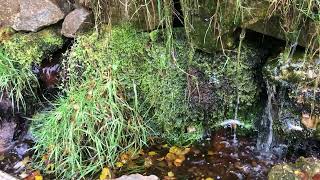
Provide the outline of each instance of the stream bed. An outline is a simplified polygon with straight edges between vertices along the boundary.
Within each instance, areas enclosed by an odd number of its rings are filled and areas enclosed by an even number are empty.
[[[170,147],[166,144],[157,144],[145,149],[135,158],[128,158],[128,155],[123,154],[117,164],[118,168],[114,170],[117,176],[124,174],[139,173],[147,175],[155,175],[162,179],[204,179],[211,178],[216,180],[255,179],[267,179],[268,173],[273,165],[283,162],[293,162],[301,156],[308,157],[320,157],[320,143],[312,140],[297,142],[297,144],[289,146],[283,145],[274,146],[269,153],[258,151],[256,147],[257,142],[256,135],[248,136],[239,136],[235,138],[230,128],[224,128],[212,133],[211,136],[187,148]],[[17,177],[26,176],[34,171],[30,166],[29,162],[31,161],[32,153],[28,149],[32,147],[32,138],[27,134],[25,137],[15,143],[11,149],[5,153],[0,154],[0,169]]]
[[[157,145],[153,146],[144,153],[145,155],[130,163],[131,169],[134,173],[135,169],[134,166],[142,165],[146,168],[140,169],[140,173],[144,173],[148,175],[154,174],[163,179],[209,179],[211,178],[216,180],[255,179],[267,179],[268,173],[273,165],[284,162],[295,162],[300,156],[309,157],[320,157],[320,143],[316,141],[304,141],[304,143],[289,146],[283,145],[274,146],[269,153],[258,151],[256,146],[257,142],[256,136],[237,137],[236,142],[230,129],[222,129],[212,133],[211,137],[204,140],[186,149],[174,150],[173,151],[181,151],[171,158],[172,154],[172,149],[162,145]],[[131,173],[130,171],[126,171],[123,173]],[[186,153],[184,158],[184,153]]]

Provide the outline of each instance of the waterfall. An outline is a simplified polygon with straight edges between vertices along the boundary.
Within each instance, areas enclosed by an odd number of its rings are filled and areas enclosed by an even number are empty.
[[[267,80],[266,84],[267,88],[267,93],[268,97],[266,105],[259,129],[259,134],[257,142],[257,149],[261,152],[265,153],[269,153],[271,149],[273,141],[273,130],[274,110],[273,103],[275,99],[274,94],[275,96],[276,89],[274,85],[270,86],[269,82]]]

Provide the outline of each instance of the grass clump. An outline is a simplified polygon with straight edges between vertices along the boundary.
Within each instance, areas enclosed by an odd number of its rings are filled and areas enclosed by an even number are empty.
[[[32,130],[37,140],[37,144],[35,147],[37,154],[47,157],[43,163],[49,162],[54,164],[55,175],[64,179],[81,178],[94,173],[100,170],[106,165],[113,165],[116,161],[119,154],[128,150],[140,148],[146,141],[146,129],[141,118],[136,111],[136,107],[129,106],[119,94],[117,82],[110,76],[100,79],[94,79],[83,82],[79,87],[70,89],[66,98],[61,98],[55,105],[55,109],[51,111],[41,113],[35,117],[35,123]]]
[[[18,109],[22,107],[26,109],[25,98],[30,95],[34,95],[33,92],[34,89],[37,85],[37,79],[32,71],[32,64],[39,64],[44,58],[52,53],[58,49],[62,47],[64,41],[58,33],[51,29],[47,29],[36,33],[19,33],[13,34],[10,38],[6,38],[0,45],[0,91],[3,92],[3,96],[10,98],[12,102],[12,106]]]
[[[69,59],[65,62],[69,70],[66,91],[67,96],[59,99],[52,110],[38,114],[35,118],[32,131],[37,140],[36,148],[36,153],[40,156],[47,155],[48,161],[54,163],[56,176],[64,179],[81,178],[94,173],[100,170],[106,165],[113,166],[115,163],[119,154],[130,149],[138,149],[145,145],[147,134],[147,128],[144,124],[138,110],[139,104],[137,96],[136,86],[133,81],[123,81],[120,75],[126,72],[124,63],[130,64],[133,58],[138,58],[142,48],[142,43],[138,35],[136,38],[133,34],[128,34],[127,29],[119,29],[111,32],[109,29],[104,30],[100,37],[97,33],[85,35],[78,38],[69,55]],[[129,87],[132,98],[128,100],[124,93],[125,83]],[[132,105],[127,103],[132,100]]]

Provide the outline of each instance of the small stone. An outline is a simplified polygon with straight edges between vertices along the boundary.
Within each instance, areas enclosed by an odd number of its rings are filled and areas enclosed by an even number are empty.
[[[62,25],[62,28],[61,33],[65,36],[71,38],[77,37],[76,36],[77,34],[82,32],[89,28],[93,25],[92,20],[92,16],[91,12],[90,12],[84,8],[80,8],[73,11],[67,15]]]
[[[159,180],[159,178],[157,176],[153,175],[148,176],[144,176],[140,174],[133,174],[129,175],[124,175],[120,177],[115,179],[116,180]]]
[[[14,135],[15,131],[15,129],[17,125],[15,122],[2,122],[0,126],[0,152],[3,152],[9,149],[10,147],[10,145],[13,140]]]

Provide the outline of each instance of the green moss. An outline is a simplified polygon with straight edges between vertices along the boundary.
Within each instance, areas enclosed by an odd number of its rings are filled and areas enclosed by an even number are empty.
[[[30,66],[31,63],[40,63],[45,57],[45,56],[49,55],[57,50],[62,47],[64,42],[62,37],[58,33],[56,30],[49,28],[51,29],[45,29],[39,32],[33,33],[18,33],[14,34],[11,38],[4,42],[3,43],[3,48],[5,52],[9,58],[15,61],[23,66]]]
[[[12,28],[8,27],[0,27],[0,44],[9,39],[15,32]]]
[[[37,79],[31,69],[33,64],[39,64],[44,58],[52,53],[58,49],[62,47],[64,41],[60,35],[52,29],[47,29],[36,33],[16,33],[4,39],[0,45],[0,88],[1,92],[6,92],[6,93],[12,101],[12,105],[18,109],[22,107],[25,111],[26,106],[25,101],[25,97],[30,96],[34,96],[33,89],[38,86]]]
[[[240,53],[240,59],[238,63],[237,58],[237,52],[229,51],[227,52],[226,56],[222,53],[217,53],[210,55],[208,54],[196,53],[191,67],[195,69],[198,73],[196,83],[197,81],[200,91],[205,88],[209,89],[199,95],[204,99],[209,99],[213,102],[207,106],[211,111],[207,118],[211,121],[210,125],[214,127],[222,121],[229,119],[234,119],[236,110],[238,108],[237,118],[241,121],[245,123],[246,127],[251,128],[255,119],[256,119],[261,110],[259,103],[259,93],[260,95],[259,85],[255,76],[255,69],[261,60],[256,51],[248,46],[244,45]],[[239,105],[238,102],[238,97],[239,99]]]

